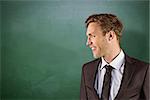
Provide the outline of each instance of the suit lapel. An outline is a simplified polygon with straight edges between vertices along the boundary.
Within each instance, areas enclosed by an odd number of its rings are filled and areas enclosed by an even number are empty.
[[[128,57],[130,56],[125,55],[125,59],[124,72],[120,87],[120,88],[117,95],[115,99],[117,99],[117,100],[122,97],[123,93],[124,93],[124,89],[128,86],[128,84],[132,78],[132,76],[134,72],[134,70],[132,58]]]
[[[98,100],[98,96],[94,87],[95,83],[95,80],[97,72],[98,67],[101,60],[102,59],[97,59],[88,66],[90,66],[89,69],[90,67],[88,74],[89,78],[88,79],[89,88],[90,87],[94,94],[95,95],[93,95],[96,100]]]

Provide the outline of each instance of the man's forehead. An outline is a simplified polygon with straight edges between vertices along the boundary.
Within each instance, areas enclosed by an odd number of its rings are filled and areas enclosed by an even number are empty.
[[[88,27],[99,27],[99,24],[96,22],[93,22],[89,23]]]
[[[90,35],[95,34],[95,32],[99,27],[97,23],[93,23],[93,22],[89,24],[87,28],[86,35]]]

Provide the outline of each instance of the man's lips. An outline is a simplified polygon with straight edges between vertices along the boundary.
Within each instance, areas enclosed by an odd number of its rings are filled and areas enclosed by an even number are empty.
[[[96,49],[96,47],[89,47],[93,50],[91,51],[95,51]]]

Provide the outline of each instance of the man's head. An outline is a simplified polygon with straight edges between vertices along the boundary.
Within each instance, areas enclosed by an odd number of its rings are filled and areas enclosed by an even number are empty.
[[[88,39],[87,40],[87,45],[92,49],[94,57],[97,58],[109,55],[113,49],[118,48],[120,43],[120,39],[122,35],[122,30],[123,26],[122,24],[115,15],[109,14],[96,14],[89,16],[85,22],[87,30],[86,34]]]

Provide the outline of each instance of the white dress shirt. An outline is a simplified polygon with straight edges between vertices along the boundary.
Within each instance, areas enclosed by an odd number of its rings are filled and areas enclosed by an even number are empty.
[[[95,82],[95,88],[97,92],[97,93],[99,96],[100,99],[101,97],[101,96],[103,84],[104,77],[106,70],[104,67],[105,65],[109,65],[113,67],[114,68],[111,73],[111,86],[109,100],[114,100],[114,99],[116,96],[119,90],[123,74],[124,70],[125,59],[125,55],[123,51],[121,50],[118,56],[110,63],[109,64],[105,61],[103,57],[102,56],[102,60],[100,64],[99,63],[98,71]]]

